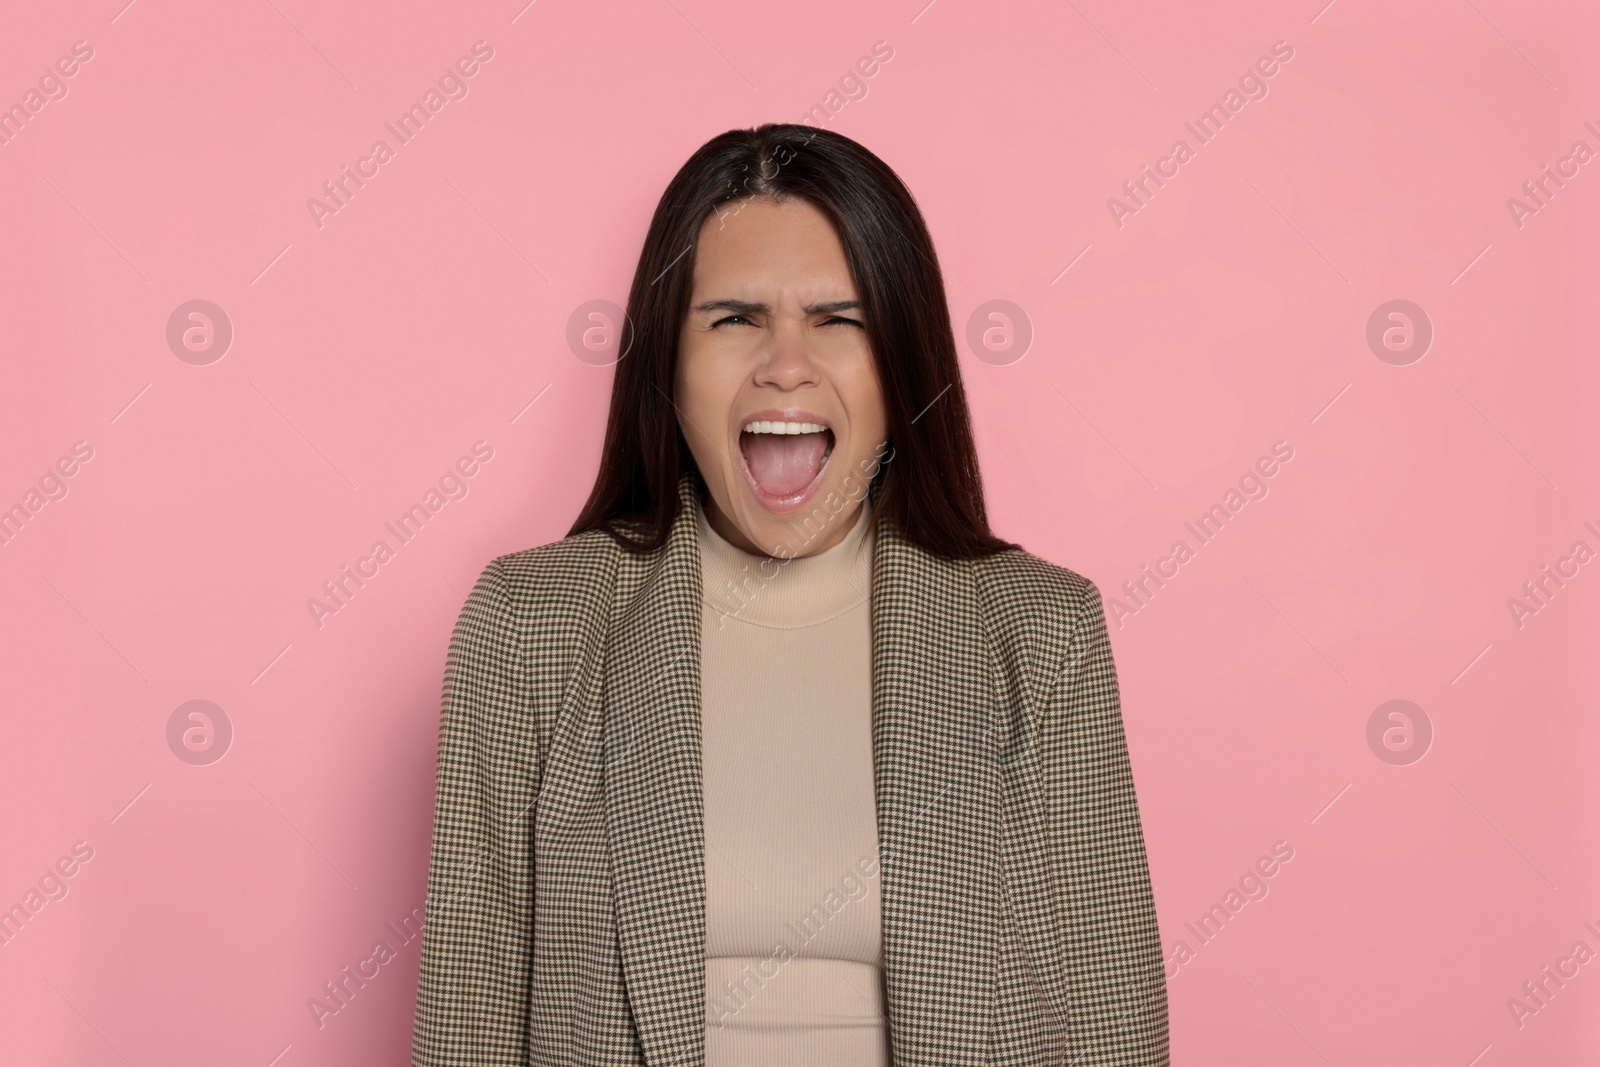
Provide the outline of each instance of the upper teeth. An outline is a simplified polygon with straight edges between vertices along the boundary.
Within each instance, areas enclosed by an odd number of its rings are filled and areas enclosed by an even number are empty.
[[[758,421],[753,421],[742,427],[746,433],[793,434],[817,433],[825,431],[826,427],[820,424],[804,422]]]

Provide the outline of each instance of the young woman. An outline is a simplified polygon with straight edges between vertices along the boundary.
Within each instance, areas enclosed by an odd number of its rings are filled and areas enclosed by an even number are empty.
[[[882,1065],[1166,1065],[1169,1048],[1163,962],[1101,597],[1092,582],[991,535],[941,276],[924,220],[898,176],[863,146],[825,129],[771,124],[712,138],[675,175],[655,212],[630,292],[631,347],[617,367],[599,477],[567,539],[489,562],[463,609],[451,642],[445,679],[436,815],[414,1045],[415,1065]]]

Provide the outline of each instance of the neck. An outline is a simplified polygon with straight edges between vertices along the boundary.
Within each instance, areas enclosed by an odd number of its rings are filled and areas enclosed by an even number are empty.
[[[867,501],[863,500],[855,505],[841,520],[829,522],[819,533],[810,535],[791,553],[792,557],[799,558],[824,552],[845,540],[865,513]],[[754,556],[769,557],[718,505],[708,492],[702,500],[702,508],[712,529],[728,543],[744,552]]]

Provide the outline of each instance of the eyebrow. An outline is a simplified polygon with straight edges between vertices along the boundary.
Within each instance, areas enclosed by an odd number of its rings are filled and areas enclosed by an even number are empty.
[[[735,299],[721,299],[695,305],[690,310],[696,312],[728,311],[737,314],[748,314],[767,313],[771,311],[770,305],[760,302],[753,302]],[[836,301],[815,303],[804,305],[802,309],[806,314],[829,314],[847,310],[862,310],[862,303],[857,300],[842,300]]]

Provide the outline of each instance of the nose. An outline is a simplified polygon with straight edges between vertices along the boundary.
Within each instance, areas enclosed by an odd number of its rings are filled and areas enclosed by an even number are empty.
[[[774,326],[765,341],[763,358],[754,375],[754,383],[759,386],[771,386],[787,391],[807,385],[820,384],[820,372],[811,355],[809,327],[804,317],[781,316],[775,319]]]

